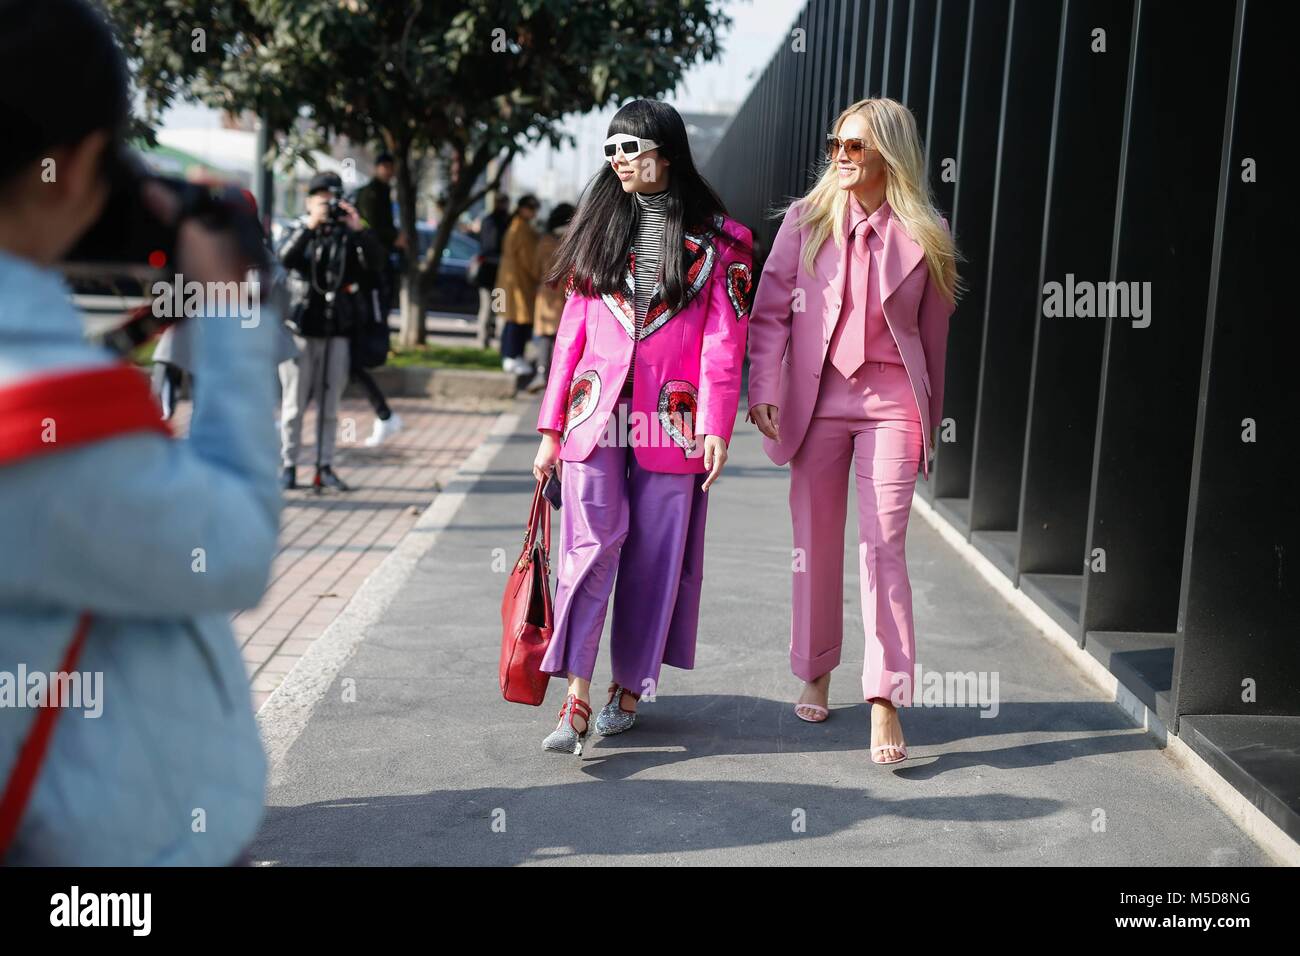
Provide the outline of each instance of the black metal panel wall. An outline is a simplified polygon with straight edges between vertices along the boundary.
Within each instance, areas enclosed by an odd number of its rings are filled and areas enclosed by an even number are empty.
[[[955,161],[959,148],[962,95],[965,71],[966,36],[969,20],[970,0],[938,0],[934,22],[929,102],[927,112],[927,121],[924,127],[927,168],[938,208],[947,215],[954,233],[956,228],[954,205],[956,180]]]
[[[848,4],[852,9],[848,27],[849,67],[841,103],[847,105],[859,99],[858,92],[865,87],[866,65],[869,53],[868,48],[863,39],[867,34],[870,12],[870,3],[855,2]]]
[[[848,99],[851,80],[851,68],[852,56],[851,45],[852,37],[850,29],[855,8],[851,4],[841,3],[836,5],[838,9],[835,28],[838,38],[834,55],[834,81],[829,102],[832,109],[852,101]]]
[[[953,519],[969,529],[969,496],[975,426],[987,288],[990,233],[1002,96],[1009,22],[1009,3],[1004,0],[971,0],[965,50],[952,215],[950,223],[969,265],[961,271],[969,288],[952,317],[948,352],[970,358],[947,364],[944,416],[953,422],[951,434],[945,433],[937,455],[942,462],[932,477],[935,497],[952,499]]]
[[[1034,326],[1041,299],[1035,278],[1040,256],[1058,43],[1043,42],[1060,34],[1061,7],[1035,0],[1012,0],[1002,87],[989,248],[980,381],[975,419],[970,504],[970,529],[994,533],[981,536],[979,543],[1015,577],[1020,489]]]
[[[809,131],[807,142],[811,151],[809,165],[815,170],[824,147],[825,132],[840,109],[835,101],[832,65],[837,61],[844,38],[838,28],[841,4],[834,0],[823,0],[825,9],[820,57],[820,63],[814,65],[814,70],[822,77],[817,86],[817,101],[819,105],[814,114],[814,126]]]
[[[1282,367],[1295,308],[1282,300],[1294,244],[1282,188],[1291,170],[1279,142],[1294,109],[1285,97],[1294,86],[1283,7],[1256,0],[1224,0],[1189,9],[1176,0],[810,0],[797,21],[808,45],[783,45],[739,111],[705,170],[735,214],[755,228],[760,259],[778,224],[766,213],[809,188],[831,120],[852,101],[874,94],[900,98],[919,118],[931,188],[958,241],[965,291],[950,322],[941,442],[934,470],[916,489],[1157,716],[1289,833],[1300,838],[1300,659],[1294,557],[1300,547],[1300,515],[1283,487],[1295,440],[1296,377]]]
[[[1101,397],[1093,468],[1088,553],[1098,555],[1084,568],[1082,630],[1174,632],[1176,625],[1207,301],[1233,25],[1231,4],[1207,5],[1193,18],[1178,0],[1140,0],[1134,32],[1112,270],[1121,315],[1107,319]],[[1122,309],[1122,294],[1129,291],[1129,309]]]
[[[878,95],[884,81],[884,67],[888,14],[888,0],[871,0],[867,8],[870,12],[868,23],[867,43],[868,59],[865,85],[858,93],[858,99],[873,94]]]
[[[828,9],[833,0],[811,0],[809,7],[811,11],[809,38],[809,50],[805,66],[808,77],[808,97],[806,109],[799,126],[800,166],[806,178],[799,184],[797,192],[802,193],[812,184],[815,174],[816,154],[812,143],[824,125],[823,116],[826,106],[823,88],[823,81],[827,71],[825,67],[830,61],[826,54],[826,40],[829,34],[825,23]]]
[[[1038,289],[1059,288],[1062,297],[1077,284],[1109,276],[1121,142],[1134,7],[1128,0],[1066,0],[1059,46]],[[1046,299],[1036,311],[1033,362],[1021,487],[1017,567],[1021,575],[1060,606],[1077,638],[1099,388],[1104,325],[1100,321],[1068,314],[1074,310],[1046,309]]]
[[[938,0],[917,0],[909,5],[906,45],[907,49],[902,91],[898,98],[909,106],[916,117],[919,131],[924,135],[928,125],[932,62],[935,43],[935,19]]]
[[[813,4],[810,3],[803,11],[794,29],[801,32],[792,39],[791,47],[792,99],[792,109],[785,119],[786,128],[792,131],[789,142],[788,178],[783,189],[789,196],[801,193],[804,183],[801,171],[804,152],[804,139],[811,112],[807,90],[810,84],[809,55],[809,33],[813,18]]]
[[[1234,58],[1210,284],[1212,292],[1200,386],[1201,417],[1197,426],[1182,583],[1179,651],[1174,680],[1179,714],[1279,715],[1300,713],[1300,602],[1293,566],[1300,514],[1286,483],[1295,466],[1294,445],[1298,403],[1294,358],[1294,306],[1281,298],[1296,240],[1287,210],[1292,192],[1289,157],[1276,133],[1277,114],[1271,109],[1278,66],[1293,57],[1291,37],[1280,6],[1252,0],[1241,5],[1234,35]]]
[[[908,8],[911,5],[903,0],[887,0],[885,13],[884,44],[881,85],[878,90],[872,90],[869,95],[886,96],[901,100],[903,96],[904,73],[906,62],[906,51]]]

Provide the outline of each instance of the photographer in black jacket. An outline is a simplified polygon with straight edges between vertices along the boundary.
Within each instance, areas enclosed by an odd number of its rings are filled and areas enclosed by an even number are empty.
[[[307,212],[281,244],[280,259],[290,274],[290,306],[288,322],[301,353],[299,357],[280,366],[283,399],[281,420],[282,464],[281,488],[296,488],[296,464],[301,442],[302,415],[313,394],[317,396],[319,413],[316,473],[313,488],[347,490],[347,486],[332,470],[339,400],[349,377],[349,340],[377,305],[372,291],[380,286],[385,252],[373,232],[364,228],[357,210],[342,198],[342,181],[335,173],[321,173],[312,179],[308,187]]]

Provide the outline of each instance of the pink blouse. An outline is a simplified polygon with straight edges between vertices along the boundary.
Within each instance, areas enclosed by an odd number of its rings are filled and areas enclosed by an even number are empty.
[[[846,242],[850,243],[849,269],[840,313],[828,352],[828,359],[837,355],[848,321],[865,322],[864,362],[883,362],[902,365],[903,360],[885,319],[880,293],[879,258],[884,246],[884,238],[891,212],[888,200],[884,201],[870,216],[855,197],[850,193],[848,211],[849,221]],[[865,305],[862,301],[861,285],[863,269],[866,273]],[[866,229],[866,250],[859,236]]]

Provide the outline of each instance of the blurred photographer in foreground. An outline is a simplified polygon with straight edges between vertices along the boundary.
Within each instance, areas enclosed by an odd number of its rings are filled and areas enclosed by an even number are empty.
[[[348,489],[331,467],[335,449],[339,401],[350,375],[349,339],[371,319],[379,306],[374,290],[380,289],[386,252],[372,231],[364,227],[356,208],[342,199],[343,183],[336,173],[320,173],[309,182],[305,214],[283,240],[279,259],[289,272],[290,301],[288,322],[300,351],[298,359],[280,364],[282,391],[281,440],[282,465],[281,488],[297,488],[296,466],[301,444],[302,416],[314,395],[318,407],[315,488]]]
[[[228,864],[241,860],[263,814],[266,763],[254,716],[245,668],[228,622],[231,612],[256,605],[263,592],[276,545],[280,500],[276,479],[273,370],[278,318],[265,312],[253,323],[219,308],[188,319],[195,334],[195,404],[188,440],[171,439],[143,374],[101,345],[88,341],[58,267],[107,208],[153,209],[153,223],[165,226],[167,270],[207,284],[247,281],[247,262],[232,235],[207,228],[158,183],[131,177],[118,149],[128,108],[127,70],[107,25],[83,0],[0,0],[0,245],[0,785],[0,861],[11,864],[73,865]]]

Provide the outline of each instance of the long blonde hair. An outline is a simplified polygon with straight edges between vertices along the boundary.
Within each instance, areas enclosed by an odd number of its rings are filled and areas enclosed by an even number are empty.
[[[871,145],[879,150],[887,166],[886,199],[907,233],[922,247],[929,272],[940,292],[952,302],[964,287],[956,270],[957,250],[936,209],[924,170],[924,158],[914,115],[905,105],[891,98],[867,98],[852,104],[839,115],[831,128],[836,135],[846,119],[857,112],[863,115],[871,132]],[[835,163],[824,157],[818,180],[803,198],[797,226],[811,225],[811,231],[802,251],[802,262],[809,275],[814,272],[814,260],[828,236],[842,249],[845,240],[844,227],[849,192],[839,187]]]

